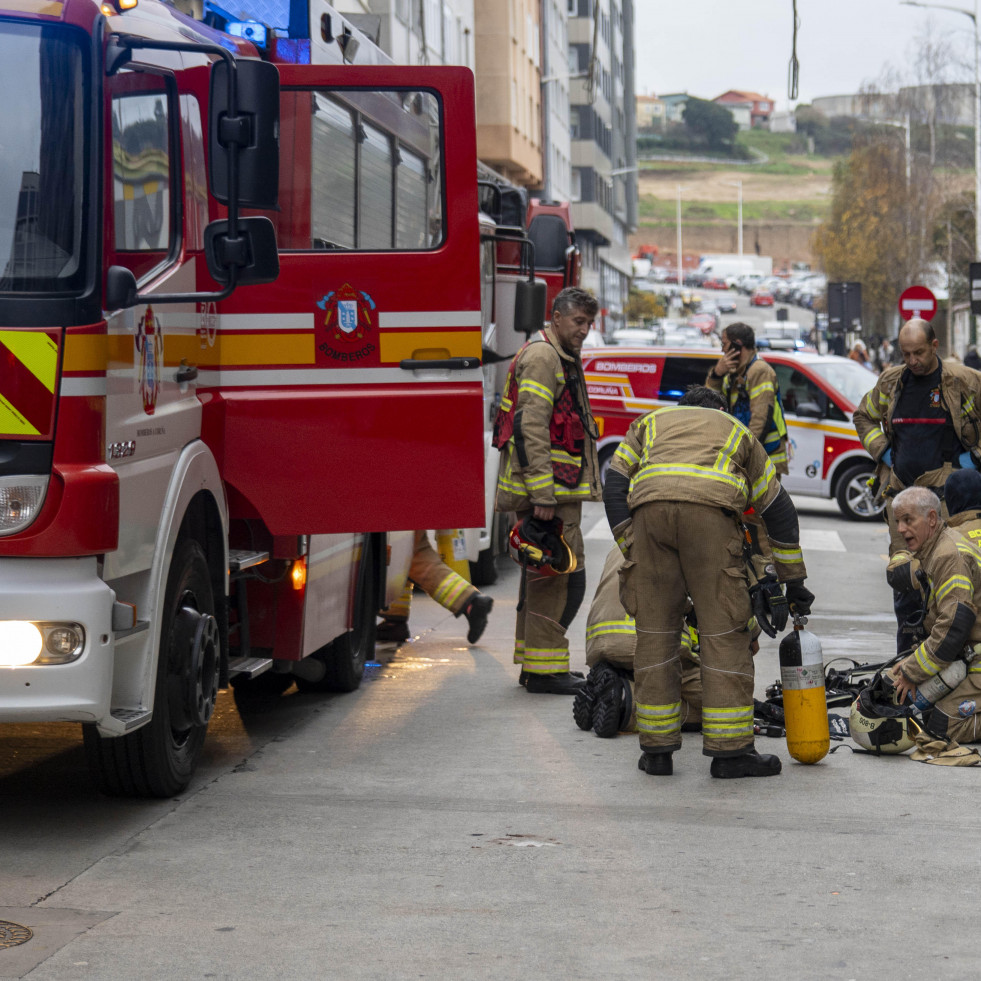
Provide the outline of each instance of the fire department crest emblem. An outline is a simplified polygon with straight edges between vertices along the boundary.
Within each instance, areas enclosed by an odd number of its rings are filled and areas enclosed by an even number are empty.
[[[373,316],[375,309],[375,304],[370,295],[346,284],[339,289],[326,294],[316,305],[326,313],[323,322],[330,340],[351,342],[363,340],[373,325]]]
[[[140,356],[140,390],[145,414],[153,415],[158,394],[160,373],[163,363],[163,337],[160,324],[155,317],[151,306],[147,306],[138,326],[135,339],[136,349]]]
[[[346,282],[342,287],[323,296],[316,305],[324,313],[322,324],[325,338],[316,346],[321,355],[333,362],[355,362],[373,358],[377,346],[371,342],[370,335],[376,319],[376,304],[367,292],[354,288]]]
[[[939,386],[930,391],[929,396],[931,407],[939,407],[941,404],[941,392]]]

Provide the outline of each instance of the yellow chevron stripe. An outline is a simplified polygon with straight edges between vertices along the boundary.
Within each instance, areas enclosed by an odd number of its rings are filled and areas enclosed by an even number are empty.
[[[0,432],[6,435],[39,435],[39,431],[26,420],[7,399],[0,395]]]
[[[30,330],[0,330],[0,340],[14,355],[50,392],[54,392],[57,370],[58,346],[45,332]]]

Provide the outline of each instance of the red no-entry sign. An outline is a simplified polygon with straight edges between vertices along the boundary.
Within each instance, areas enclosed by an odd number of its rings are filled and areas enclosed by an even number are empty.
[[[900,296],[898,306],[901,317],[905,320],[917,317],[930,321],[937,311],[937,302],[935,296],[929,288],[921,285],[914,285],[907,288]]]

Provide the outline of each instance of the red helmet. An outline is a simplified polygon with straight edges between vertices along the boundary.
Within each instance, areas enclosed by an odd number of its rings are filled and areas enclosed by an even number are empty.
[[[509,537],[509,550],[512,556],[520,565],[533,567],[543,575],[556,575],[573,573],[577,567],[576,557],[562,536],[563,524],[557,517],[546,521],[529,515],[514,526]]]

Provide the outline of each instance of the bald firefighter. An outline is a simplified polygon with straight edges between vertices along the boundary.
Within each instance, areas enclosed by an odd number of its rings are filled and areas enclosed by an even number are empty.
[[[641,749],[639,768],[649,774],[668,775],[673,772],[672,753],[681,746],[681,685],[680,632],[687,594],[691,598],[699,627],[703,693],[702,718],[703,753],[713,758],[709,772],[719,778],[776,775],[781,769],[779,758],[754,751],[753,717],[754,674],[750,628],[752,613],[744,562],[741,516],[751,504],[760,516],[770,540],[777,576],[784,583],[791,612],[807,614],[814,596],[803,586],[806,572],[800,547],[797,513],[763,447],[746,426],[727,414],[720,394],[705,387],[693,387],[676,406],[657,410],[635,420],[615,453],[603,495],[609,523],[626,559],[621,574],[621,601],[636,622],[635,688]]]

